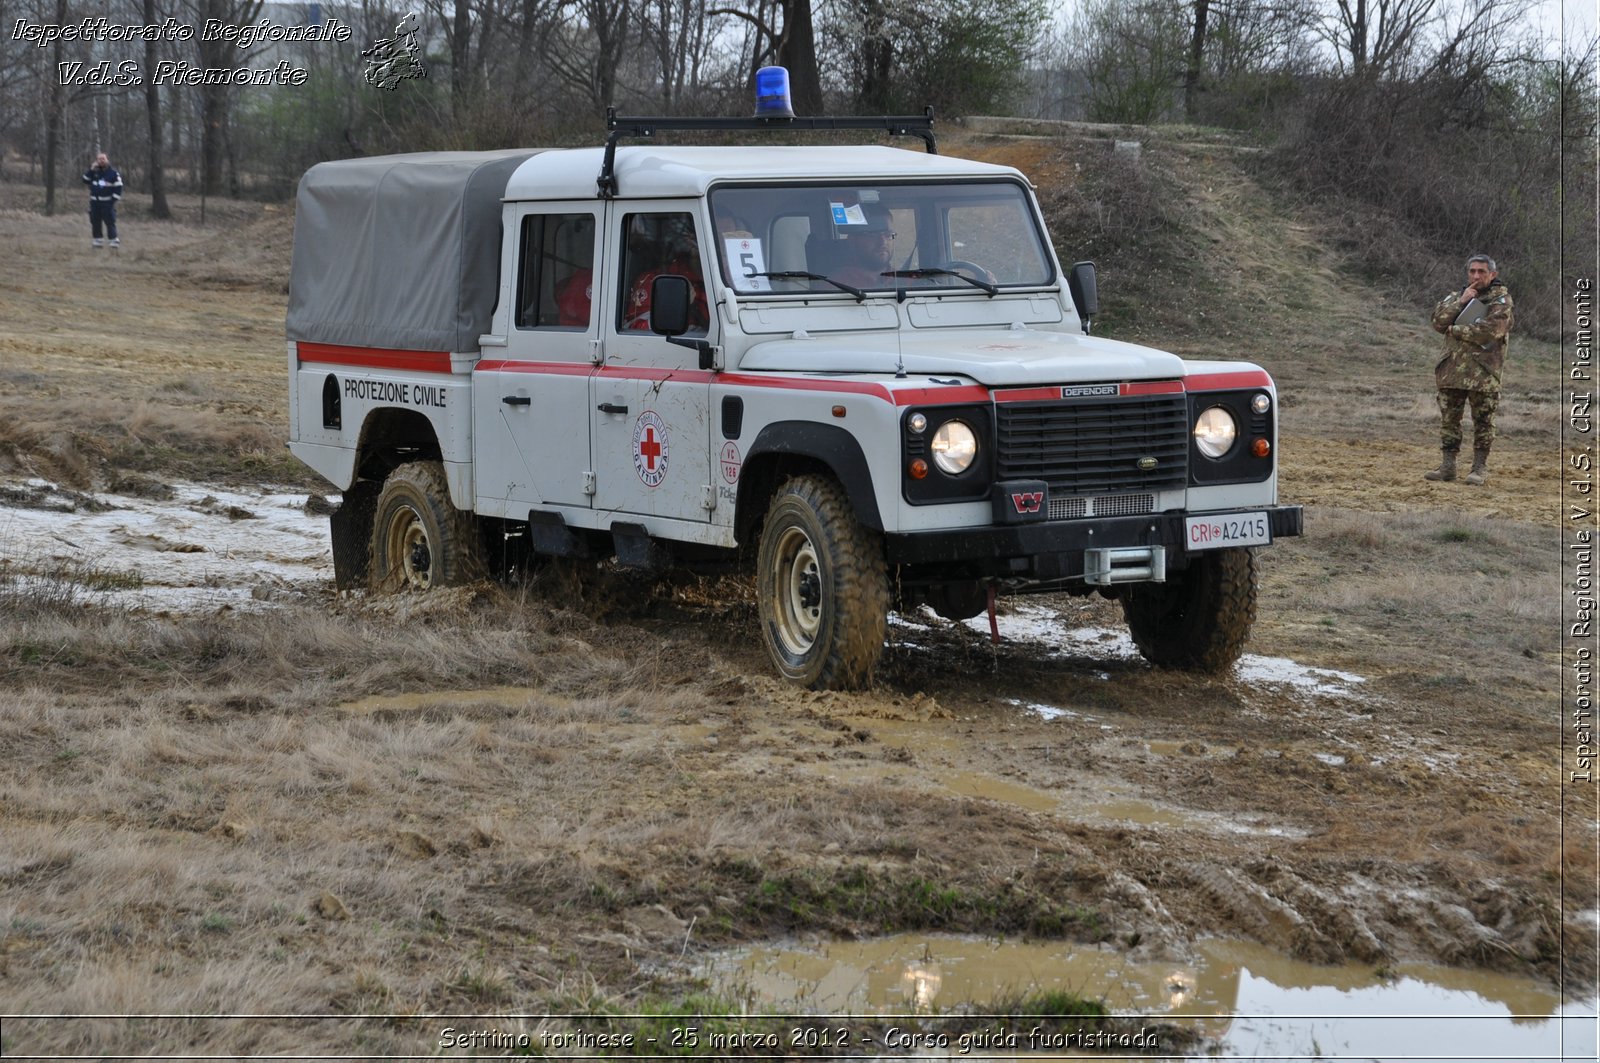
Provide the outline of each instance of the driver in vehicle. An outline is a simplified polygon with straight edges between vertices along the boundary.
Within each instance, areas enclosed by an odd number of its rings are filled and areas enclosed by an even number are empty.
[[[891,229],[887,212],[870,209],[865,212],[866,224],[841,229],[847,257],[844,265],[832,273],[833,279],[858,288],[882,287],[892,282],[882,274],[893,269],[892,244],[895,234]]]

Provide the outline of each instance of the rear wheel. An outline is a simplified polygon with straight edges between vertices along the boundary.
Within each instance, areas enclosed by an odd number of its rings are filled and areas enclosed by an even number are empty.
[[[829,478],[803,475],[786,482],[769,505],[758,553],[757,592],[763,640],[775,665],[786,679],[813,689],[848,689],[866,685],[882,652],[888,613],[888,590],[880,540],[856,521],[841,488]]]
[[[1120,596],[1132,638],[1142,655],[1157,666],[1194,671],[1217,672],[1228,668],[1239,659],[1256,615],[1257,579],[1255,557],[1248,548],[1231,548],[1197,554],[1185,570],[1169,572],[1167,582],[1125,585]]]
[[[376,591],[428,590],[472,582],[485,575],[481,538],[475,516],[458,510],[452,505],[442,464],[433,460],[403,464],[390,473],[377,500],[371,543],[370,586]]]

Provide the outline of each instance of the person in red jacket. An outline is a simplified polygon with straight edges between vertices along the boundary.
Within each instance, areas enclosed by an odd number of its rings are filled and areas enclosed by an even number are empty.
[[[588,326],[590,321],[593,289],[593,270],[587,267],[579,267],[566,280],[560,283],[555,293],[559,326]]]
[[[630,288],[624,310],[624,329],[649,331],[651,286],[656,277],[664,275],[684,276],[690,281],[692,293],[690,316],[691,331],[705,332],[709,324],[709,313],[696,236],[692,224],[686,221],[668,240],[668,257],[660,266],[640,273]]]

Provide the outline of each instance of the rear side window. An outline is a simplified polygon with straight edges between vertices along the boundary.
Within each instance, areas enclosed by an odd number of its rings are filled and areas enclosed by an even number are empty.
[[[523,329],[550,328],[588,329],[593,318],[595,216],[587,214],[541,214],[525,216],[521,225],[516,326]]]

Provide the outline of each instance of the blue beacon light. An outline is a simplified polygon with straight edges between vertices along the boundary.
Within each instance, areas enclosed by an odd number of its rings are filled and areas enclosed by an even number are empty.
[[[756,100],[755,118],[795,118],[791,103],[789,73],[783,66],[768,66],[758,69],[755,78]]]

